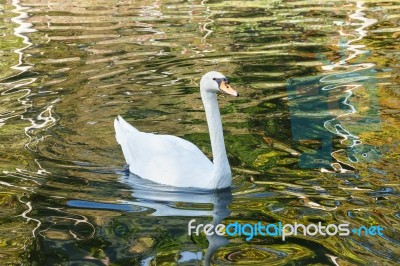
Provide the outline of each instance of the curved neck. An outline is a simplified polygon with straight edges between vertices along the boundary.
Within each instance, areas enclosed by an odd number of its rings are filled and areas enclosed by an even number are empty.
[[[222,179],[227,176],[230,178],[231,173],[229,164],[225,148],[223,133],[222,124],[220,116],[219,108],[216,94],[214,93],[201,90],[201,95],[205,110],[210,137],[213,156],[214,172],[215,178],[219,178]],[[218,183],[229,182],[231,181],[229,180],[217,180]],[[227,185],[225,184],[221,184],[222,186]]]

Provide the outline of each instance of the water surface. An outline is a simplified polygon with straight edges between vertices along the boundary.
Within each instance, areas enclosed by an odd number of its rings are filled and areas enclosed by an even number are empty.
[[[400,226],[398,161],[399,157],[399,68],[400,6],[397,1],[156,1],[7,1],[0,1],[1,30],[0,55],[0,256],[5,264],[64,265],[200,265],[204,262],[219,265],[393,265],[400,261],[399,230]],[[118,113],[142,131],[176,135],[192,141],[211,157],[207,127],[198,89],[200,76],[211,69],[225,74],[240,93],[241,98],[219,97],[228,154],[234,175],[233,190],[213,192],[187,190],[180,191],[146,182],[125,173],[122,153],[114,137],[113,120]],[[353,227],[379,225],[385,228],[383,237],[296,236],[287,239],[256,237],[247,242],[244,237],[224,238],[188,237],[187,222],[194,218],[203,223],[256,222],[348,223]]]

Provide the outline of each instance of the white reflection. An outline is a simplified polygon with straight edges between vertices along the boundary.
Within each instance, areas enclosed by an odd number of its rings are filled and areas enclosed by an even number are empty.
[[[324,126],[327,130],[336,135],[342,137],[341,144],[346,144],[351,150],[362,143],[360,137],[346,129],[340,124],[340,120],[347,116],[357,113],[356,107],[349,102],[354,93],[353,91],[365,85],[360,82],[366,81],[371,77],[356,74],[357,71],[365,70],[376,66],[372,63],[360,62],[369,52],[364,44],[354,44],[367,36],[368,31],[366,29],[378,21],[375,19],[367,18],[365,12],[367,8],[361,0],[356,3],[356,9],[353,13],[349,14],[349,22],[340,24],[343,25],[339,31],[340,39],[339,45],[341,53],[344,57],[336,62],[322,67],[324,70],[331,71],[338,69],[345,69],[345,76],[340,77],[337,73],[323,77],[320,81],[324,83],[329,83],[321,90],[343,91],[346,95],[345,99],[341,103],[347,107],[346,112],[335,117],[325,122]],[[342,174],[349,171],[342,168],[340,164],[335,163],[331,166]],[[342,150],[332,152],[332,156],[339,162],[344,165],[352,166],[345,162],[339,159],[339,156],[335,156],[336,153],[340,153]],[[346,33],[343,26],[358,26],[353,33]],[[358,63],[348,63],[354,59],[358,59]]]
[[[228,208],[232,201],[232,193],[230,188],[218,191],[202,190],[191,188],[177,188],[154,183],[148,180],[140,178],[132,174],[128,176],[122,176],[120,181],[132,187],[132,196],[136,199],[133,201],[123,201],[124,204],[131,204],[155,210],[151,215],[156,216],[170,216],[175,217],[179,216],[192,217],[200,217],[209,216],[213,218],[211,224],[216,225],[222,223],[223,219],[229,216],[231,212]],[[213,256],[218,249],[228,244],[226,237],[215,235],[207,237],[209,245],[203,259],[205,265],[209,265]],[[182,251],[180,262],[194,260],[199,260],[199,252]],[[142,261],[142,265],[150,265],[152,258],[148,258]]]
[[[12,11],[20,15],[11,19],[12,22],[19,24],[19,26],[14,29],[14,35],[15,35],[23,39],[23,43],[27,45],[22,48],[17,49],[13,50],[19,55],[19,63],[11,68],[18,70],[22,72],[26,71],[32,67],[32,65],[27,64],[23,62],[24,55],[23,51],[33,45],[29,38],[26,34],[27,33],[35,32],[36,30],[32,28],[33,24],[23,21],[28,18],[28,12],[27,14],[28,7],[24,7],[21,5],[19,0],[13,0],[12,3],[16,8]]]

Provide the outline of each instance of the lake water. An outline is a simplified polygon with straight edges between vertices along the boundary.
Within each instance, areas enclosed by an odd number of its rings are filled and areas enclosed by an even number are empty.
[[[62,1],[6,0],[0,2],[0,255],[2,265],[231,265],[397,265],[400,260],[399,156],[400,6],[399,1],[199,1],[154,0],[150,1]],[[142,131],[176,135],[192,141],[211,158],[208,132],[198,87],[200,77],[209,70],[218,70],[227,76],[241,97],[219,96],[227,149],[234,176],[232,189],[215,192],[180,190],[156,185],[126,173],[122,152],[114,137],[113,119],[119,114]],[[346,236],[299,235],[286,238],[257,236],[247,242],[245,236],[225,237],[188,236],[188,222],[195,218],[197,223],[295,223],[349,224],[351,228],[377,226],[384,227],[383,236],[350,235]]]

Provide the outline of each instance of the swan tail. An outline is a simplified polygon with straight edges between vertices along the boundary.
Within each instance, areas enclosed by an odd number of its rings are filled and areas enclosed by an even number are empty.
[[[124,141],[125,138],[126,140],[126,135],[130,133],[132,134],[139,132],[137,129],[132,126],[127,122],[120,116],[118,116],[114,121],[115,134],[117,142],[118,142],[121,146]]]
[[[122,144],[123,134],[123,130],[122,126],[119,121],[117,117],[114,121],[115,136],[116,140],[120,145]]]
[[[116,140],[121,146],[125,159],[128,165],[134,164],[133,163],[133,157],[128,145],[128,139],[130,135],[140,132],[123,119],[120,115],[114,121],[115,134]]]

